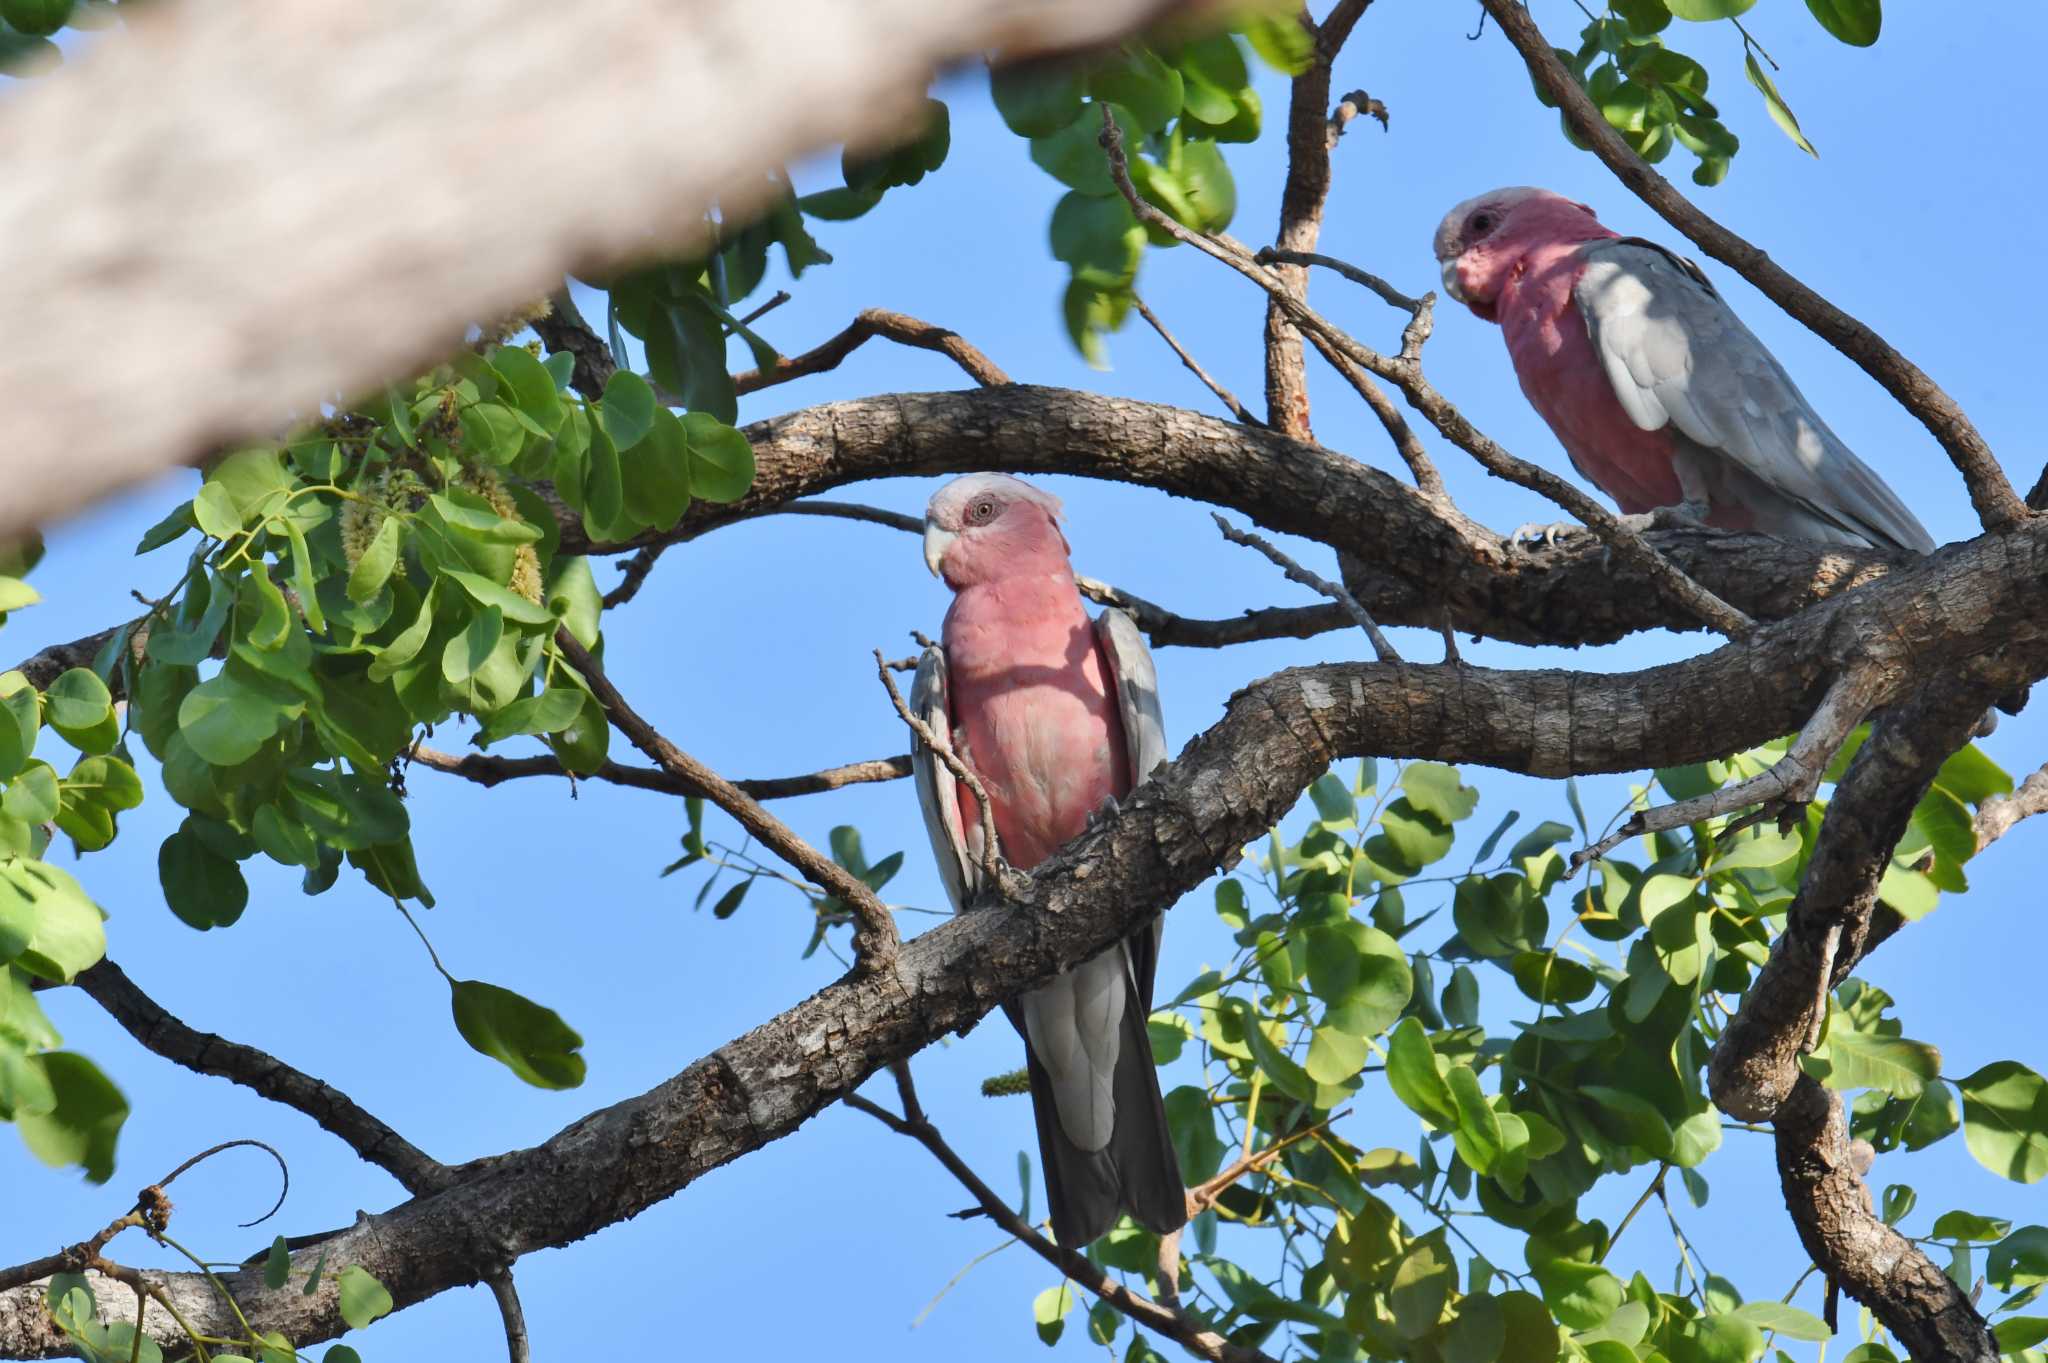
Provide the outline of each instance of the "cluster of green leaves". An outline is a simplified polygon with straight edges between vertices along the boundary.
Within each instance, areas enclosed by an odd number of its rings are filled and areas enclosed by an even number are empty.
[[[735,335],[746,343],[760,369],[774,367],[779,352],[732,310],[759,288],[766,276],[771,247],[781,248],[789,274],[799,279],[809,267],[833,260],[809,232],[804,219],[847,222],[876,207],[890,188],[914,185],[942,165],[950,147],[950,116],[945,103],[927,98],[921,117],[907,139],[869,154],[842,155],[843,186],[797,197],[783,174],[771,175],[767,208],[743,224],[708,221],[709,248],[699,257],[640,266],[599,284],[608,291],[614,356],[626,356],[621,329],[641,341],[651,378],[690,408],[728,423],[735,421],[737,397],[726,354],[728,340]]]
[[[1255,141],[1262,128],[1262,103],[1251,83],[1245,48],[1288,75],[1304,69],[1312,54],[1310,33],[1292,16],[1260,15],[1230,30],[1167,47],[1132,41],[1090,64],[1040,63],[1000,67],[991,76],[994,105],[1011,130],[1030,141],[1031,160],[1068,188],[1050,219],[1051,252],[1072,271],[1062,307],[1072,340],[1092,365],[1106,363],[1105,335],[1120,328],[1131,310],[1139,265],[1146,245],[1172,246],[1174,238],[1140,224],[1112,181],[1100,138],[1105,107],[1123,132],[1133,185],[1145,199],[1191,230],[1220,232],[1236,213],[1236,188],[1221,148],[1224,143]]]
[[[198,931],[234,925],[250,901],[243,863],[258,855],[299,870],[308,895],[333,886],[345,862],[399,906],[434,904],[418,865],[395,767],[416,731],[461,716],[477,722],[479,747],[524,735],[543,742],[570,772],[592,772],[607,759],[608,718],[557,642],[557,630],[599,652],[602,602],[587,559],[559,554],[560,525],[534,485],[549,482],[596,542],[671,528],[694,498],[728,502],[753,479],[753,453],[741,433],[705,411],[671,412],[643,377],[621,369],[596,402],[567,391],[568,356],[542,361],[527,347],[500,346],[457,359],[278,443],[237,450],[214,463],[195,495],[145,534],[138,553],[193,537],[178,583],[144,618],[118,631],[89,668],[72,668],[39,693],[20,672],[0,676],[0,1011],[0,1109],[41,1157],[108,1178],[125,1102],[88,1060],[65,1052],[34,999],[30,978],[67,982],[103,954],[102,915],[71,877],[40,859],[56,830],[90,853],[114,841],[117,815],[144,797],[128,746],[137,737],[161,765],[163,788],[187,813],[159,850],[160,879],[170,911]],[[468,1043],[534,1085],[571,1088],[584,1078],[581,1038],[556,1013],[505,988],[445,973],[455,1025]],[[46,727],[83,754],[66,775],[32,754]],[[32,603],[19,563],[0,582],[0,609]]]
[[[30,75],[61,62],[61,51],[51,38],[66,28],[87,30],[103,28],[117,21],[122,7],[117,0],[0,0],[0,74],[15,76]]]
[[[12,1121],[30,1150],[50,1164],[80,1166],[96,1181],[110,1176],[118,1132],[128,1112],[127,1101],[86,1056],[61,1049],[62,1038],[37,1001],[33,982],[66,984],[105,954],[104,913],[70,874],[44,858],[57,831],[68,834],[80,850],[93,850],[113,841],[118,814],[139,804],[144,793],[139,777],[118,747],[119,729],[109,689],[93,669],[65,670],[40,693],[20,670],[0,673],[0,884],[0,1120]],[[42,555],[38,540],[0,551],[0,617],[41,600],[22,577]],[[46,730],[80,753],[66,774],[34,754]]]
[[[105,1324],[99,1319],[95,1295],[88,1279],[79,1273],[54,1274],[44,1295],[51,1319],[88,1363],[163,1363],[163,1351],[156,1341],[127,1322]],[[301,1363],[311,1357],[296,1350],[281,1332],[252,1330],[244,1324],[245,1333],[237,1340],[188,1335],[198,1357],[214,1359],[217,1363]],[[359,1265],[349,1266],[336,1275],[337,1307],[349,1329],[361,1329],[393,1311],[394,1300],[382,1283]],[[290,1282],[292,1267],[283,1237],[277,1237],[265,1259],[264,1283],[271,1291],[283,1290]],[[326,1254],[323,1250],[301,1284],[302,1294],[310,1297],[321,1289],[326,1267]],[[347,1345],[333,1345],[324,1352],[321,1363],[362,1363],[358,1351]],[[208,1270],[208,1277],[233,1307],[224,1284]]]
[[[1578,50],[1555,49],[1611,125],[1649,162],[1659,162],[1678,144],[1697,157],[1692,179],[1705,187],[1722,182],[1740,141],[1721,121],[1717,108],[1707,99],[1708,73],[1699,62],[1667,46],[1665,34],[1674,18],[1698,23],[1725,20],[1735,23],[1743,39],[1745,76],[1761,95],[1771,119],[1803,150],[1818,155],[1764,65],[1775,67],[1739,21],[1757,0],[1611,0],[1603,14],[1589,19]],[[1865,48],[1876,42],[1881,29],[1881,0],[1806,0],[1807,8],[1827,32],[1844,43]],[[1538,98],[1554,108],[1556,104],[1539,87]],[[1583,148],[1585,144],[1567,127],[1566,137]]]
[[[1641,840],[1641,859],[1613,855],[1567,881],[1569,843],[1590,837],[1574,786],[1567,787],[1574,824],[1546,820],[1509,842],[1517,814],[1500,819],[1460,874],[1441,870],[1479,797],[1446,765],[1410,763],[1385,784],[1370,760],[1347,782],[1332,773],[1311,789],[1316,816],[1294,842],[1275,834],[1256,869],[1218,882],[1215,908],[1237,947],[1228,966],[1203,972],[1152,1018],[1151,1037],[1162,1065],[1193,1049],[1206,1079],[1172,1088],[1164,1100],[1187,1183],[1198,1186],[1244,1155],[1273,1155],[1222,1193],[1187,1234],[1181,1296],[1235,1342],[1261,1346],[1278,1330],[1310,1356],[1451,1362],[1755,1363],[1773,1339],[1824,1340],[1833,1333],[1776,1283],[1753,1300],[1700,1263],[1681,1231],[1669,1290],[1605,1266],[1620,1228],[1580,1216],[1579,1204],[1601,1180],[1639,1171],[1645,1202],[1674,1170],[1696,1206],[1710,1197],[1703,1167],[1723,1142],[1724,1122],[1703,1091],[1705,1059],[1769,953],[1813,850],[1823,805],[1787,832],[1712,822]],[[2048,1175],[2048,1085],[2024,1064],[2002,1061],[1950,1084],[1933,1047],[1905,1038],[1883,991],[1853,978],[1836,992],[1822,1045],[1803,1063],[1823,1084],[1855,1091],[1854,1128],[1880,1148],[1922,1149],[1959,1129],[1987,1168],[2023,1183]],[[1885,901],[1911,919],[1965,886],[1970,809],[2012,783],[1974,747],[1952,758],[1918,811],[1883,883]],[[1970,1291],[1980,1251],[2006,1351],[2035,1360],[2048,1320],[2016,1314],[2048,1284],[2048,1229],[1950,1210],[1918,1239],[1949,1256],[1957,1282]],[[1724,761],[1656,773],[1664,794],[1681,799],[1757,773],[1784,754],[1782,742]],[[1100,1265],[1157,1281],[1156,1240],[1127,1221],[1087,1251]],[[1343,1117],[1354,1103],[1377,1103],[1367,1128],[1386,1139],[1385,1093],[1421,1122],[1413,1147],[1354,1145]],[[1071,1297],[1054,1287],[1033,1301],[1034,1326],[1048,1343],[1060,1336]],[[1091,1339],[1110,1345],[1127,1324],[1099,1304],[1087,1318]],[[1885,1217],[1904,1224],[1918,1199],[1902,1184],[1883,1196]],[[1856,1363],[1886,1363],[1894,1353],[1868,1321]],[[1450,929],[1430,948],[1417,940],[1427,923]],[[1519,1241],[1520,1266],[1498,1251]]]

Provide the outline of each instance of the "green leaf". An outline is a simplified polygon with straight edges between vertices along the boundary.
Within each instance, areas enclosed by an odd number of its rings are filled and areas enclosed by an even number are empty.
[[[387,516],[351,571],[346,588],[349,599],[359,604],[365,603],[375,597],[389,579],[397,562],[403,534],[403,524],[396,516]]]
[[[1147,47],[1126,43],[1118,52],[1093,69],[1088,76],[1088,92],[1098,101],[1116,104],[1129,110],[1141,129],[1148,133],[1159,131],[1183,110],[1183,75]]]
[[[1872,46],[1879,38],[1882,24],[1881,0],[1806,0],[1807,6],[1817,20],[1830,35],[1847,44],[1860,47]]]
[[[18,671],[5,674],[7,688],[0,698],[0,780],[10,780],[25,767],[33,751],[40,728],[41,709],[37,693]]]
[[[657,404],[653,390],[641,376],[627,369],[618,369],[606,384],[599,414],[605,431],[610,436],[616,450],[622,454],[638,445],[648,434],[652,427]]]
[[[1100,108],[1108,106],[1122,131],[1127,149],[1136,149],[1145,136],[1130,112],[1115,105],[1102,106],[1092,103],[1082,106],[1066,126],[1051,133],[1034,137],[1029,146],[1032,161],[1067,187],[1089,195],[1104,196],[1118,193],[1110,176],[1105,153],[1098,140],[1102,127]]]
[[[620,524],[624,502],[623,472],[620,455],[609,432],[601,422],[592,420],[589,446],[584,459],[584,481],[580,491],[582,502],[582,519],[586,534],[595,541],[603,542],[614,533],[629,528]]]
[[[857,219],[877,205],[883,196],[881,191],[858,191],[842,187],[800,196],[796,201],[797,208],[806,215],[828,221],[849,221]]]
[[[1387,1077],[1395,1096],[1406,1106],[1440,1129],[1452,1130],[1458,1125],[1458,1106],[1436,1063],[1435,1053],[1419,1021],[1411,1017],[1402,1021],[1391,1033],[1387,1047]]]
[[[374,1277],[358,1265],[350,1265],[337,1276],[338,1306],[343,1318],[350,1328],[360,1329],[392,1311],[394,1303],[389,1291]]]
[[[290,1266],[289,1250],[284,1236],[276,1235],[265,1258],[263,1276],[265,1287],[274,1291],[283,1288],[288,1281]]]
[[[234,601],[234,592],[225,579],[210,571],[191,575],[175,616],[168,622],[161,622],[150,631],[145,652],[150,658],[174,665],[194,665],[209,657]]]
[[[233,498],[225,487],[217,483],[208,482],[203,485],[190,504],[192,519],[202,533],[218,539],[226,539],[239,532],[243,520]]]
[[[2048,1174],[2048,1085],[2038,1073],[2014,1060],[1990,1063],[1956,1084],[1963,1099],[1963,1123],[1965,1138],[1972,1155],[1989,1170],[2013,1181],[2032,1184]]]
[[[1068,1284],[1064,1281],[1058,1285],[1044,1290],[1034,1298],[1032,1311],[1035,1328],[1041,1342],[1049,1347],[1057,1343],[1064,1329],[1064,1319],[1072,1304],[1073,1294]]]
[[[1762,93],[1771,118],[1801,149],[1816,157],[1818,153],[1803,133],[1796,117],[1786,104],[1772,81],[1757,62],[1753,54],[1745,54],[1745,72],[1752,85]],[[1675,14],[1679,12],[1678,5],[1672,5]],[[1697,3],[1701,0],[1688,0],[1688,3]],[[1708,4],[1719,0],[1706,0]]]
[[[1765,1347],[1762,1330],[1748,1320],[1732,1315],[1708,1315],[1685,1322],[1672,1336],[1668,1352],[1672,1363],[1753,1363],[1762,1357]]]
[[[130,1107],[120,1092],[89,1059],[71,1052],[54,1051],[35,1057],[57,1098],[52,1110],[43,1114],[17,1113],[16,1124],[26,1146],[47,1165],[82,1167],[89,1182],[105,1183],[113,1173],[116,1142]]]
[[[1491,1172],[1502,1153],[1504,1143],[1501,1123],[1484,1096],[1477,1077],[1468,1065],[1453,1063],[1443,1075],[1457,1110],[1457,1124],[1454,1134],[1454,1141],[1459,1154],[1474,1171],[1483,1174]]]
[[[691,411],[682,419],[682,426],[687,452],[691,495],[710,502],[727,503],[739,499],[751,488],[755,473],[755,459],[751,444],[741,432],[707,412]]]
[[[1386,1304],[1394,1317],[1394,1331],[1404,1339],[1419,1340],[1435,1332],[1457,1282],[1457,1266],[1442,1242],[1441,1230],[1416,1240],[1398,1265],[1386,1294]]]
[[[1300,75],[1310,65],[1314,55],[1314,37],[1305,24],[1291,13],[1261,13],[1247,18],[1241,25],[1241,30],[1259,57],[1272,68],[1288,76]]]
[[[2048,1227],[2029,1225],[2013,1232],[1989,1249],[1986,1260],[1986,1278],[1993,1285],[2005,1291],[2048,1282]]]
[[[443,650],[442,671],[444,678],[452,685],[460,687],[469,682],[497,649],[503,634],[503,615],[497,606],[489,606],[474,616],[463,632],[451,638]]]
[[[1695,22],[1705,22],[1736,17],[1746,12],[1755,4],[1757,0],[1664,0],[1665,5],[1674,17]]]
[[[1936,775],[1935,784],[1973,806],[1979,806],[1990,797],[2013,792],[2014,784],[2011,775],[1993,761],[1974,743],[1949,756]]]
[[[27,823],[43,823],[53,821],[57,815],[61,800],[59,782],[54,768],[42,761],[31,761],[20,771],[9,785],[0,806],[6,814]]]
[[[304,709],[303,701],[285,701],[272,689],[252,680],[251,675],[229,668],[193,688],[180,703],[178,714],[179,732],[197,755],[214,766],[231,767],[249,759],[290,719],[296,718]]]
[[[66,984],[105,955],[105,939],[102,913],[71,875],[45,862],[24,857],[17,857],[0,864],[0,905],[13,905],[0,911],[0,917],[18,918],[22,903],[34,914],[34,929],[27,945],[17,952],[15,965],[29,974],[54,983]]]
[[[539,359],[522,346],[504,345],[492,353],[490,363],[522,411],[550,434],[558,430],[566,415],[554,377]]]
[[[926,174],[942,166],[950,147],[950,114],[945,103],[928,97],[914,130],[904,141],[857,156],[842,153],[842,173],[848,187],[857,192],[874,192],[919,183]]]
[[[1403,769],[1400,783],[1410,805],[1432,815],[1447,824],[1461,821],[1473,812],[1479,800],[1479,792],[1462,783],[1456,768],[1434,762],[1411,762]]]
[[[1056,133],[1075,121],[1086,94],[1086,77],[1083,71],[1063,61],[1011,62],[992,70],[990,77],[991,96],[999,114],[1011,131],[1022,137],[1034,138]]]
[[[1802,1309],[1775,1300],[1758,1300],[1740,1305],[1732,1314],[1764,1331],[1776,1333],[1787,1338],[1819,1343],[1832,1338],[1834,1332],[1821,1319]]]
[[[89,669],[74,667],[59,675],[44,692],[45,716],[51,725],[68,740],[76,742],[74,735],[85,734],[102,725],[112,716],[112,696],[106,684]]]
[[[555,618],[544,605],[534,602],[502,585],[474,573],[450,569],[441,575],[461,586],[478,605],[499,610],[505,621],[531,626],[552,626]]]
[[[1573,1259],[1545,1259],[1532,1265],[1532,1271],[1542,1291],[1543,1298],[1560,1323],[1575,1330],[1593,1329],[1607,1322],[1625,1299],[1625,1286],[1619,1278],[1596,1263],[1586,1263]]]
[[[1852,1031],[1845,1026],[1831,1029],[1822,1048],[1816,1054],[1802,1057],[1801,1066],[1831,1087],[1843,1090],[1875,1088],[1907,1100],[1918,1096],[1940,1071],[1940,1052],[1932,1045],[1903,1038]]]
[[[1133,281],[1146,242],[1146,234],[1122,196],[1099,196],[1070,191],[1056,204],[1049,229],[1052,255],[1071,266],[1075,278],[1099,287],[1117,288]]]
[[[1548,952],[1524,951],[1516,954],[1510,963],[1510,969],[1518,987],[1530,998],[1540,1003],[1561,1004],[1577,1002],[1591,996],[1597,981],[1591,970],[1579,963]]]
[[[2008,1234],[2011,1228],[2010,1221],[1957,1210],[1945,1213],[1938,1217],[1929,1233],[1930,1238],[1937,1240],[1957,1240],[1989,1243],[2000,1240]]]
[[[391,640],[371,662],[367,670],[368,680],[382,684],[414,660],[425,644],[433,627],[435,582],[429,585],[414,621]]]
[[[564,1089],[580,1086],[587,1068],[579,1052],[583,1039],[553,1011],[501,987],[476,981],[451,981],[453,1011],[458,1030],[473,1049],[502,1062],[524,1081],[539,1088]]]
[[[167,904],[178,919],[201,931],[235,924],[248,904],[248,888],[240,865],[206,845],[193,830],[193,819],[189,816],[180,829],[165,840],[159,851],[159,873]]]
[[[9,25],[21,33],[37,37],[46,37],[60,31],[72,18],[73,0],[0,0],[0,17],[4,17]]]
[[[2048,1339],[2048,1318],[2019,1316],[2010,1317],[1995,1324],[1992,1329],[2002,1355],[2014,1355]]]
[[[1074,279],[1069,284],[1062,298],[1062,313],[1072,342],[1088,364],[1098,370],[1108,368],[1108,353],[1103,338],[1121,327],[1131,310],[1134,296],[1129,287],[1107,288],[1093,285],[1082,279]]]

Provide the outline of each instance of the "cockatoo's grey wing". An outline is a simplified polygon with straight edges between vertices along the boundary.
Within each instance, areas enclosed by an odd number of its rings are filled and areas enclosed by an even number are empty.
[[[955,913],[967,905],[978,883],[978,861],[970,850],[969,839],[963,828],[956,781],[949,769],[921,739],[912,739],[913,778],[940,875]],[[952,744],[947,663],[942,648],[931,647],[923,651],[909,697],[910,710],[943,742]]]
[[[1777,361],[1722,300],[1695,266],[1652,242],[1624,238],[1588,243],[1573,294],[1596,352],[1623,408],[1641,430],[1658,430],[1669,424],[1694,445],[1722,454],[1771,493],[1793,504],[1782,517],[1760,507],[1759,525],[1822,539],[1853,538],[1875,545],[1931,553],[1933,542],[1919,522],[1887,485],[1828,428]]]
[[[1156,669],[1143,635],[1129,615],[1117,608],[1105,609],[1095,622],[1097,637],[1115,690],[1133,788],[1145,781],[1156,768],[1169,760]],[[1163,917],[1157,917],[1126,940],[1132,954],[1132,971],[1146,1015],[1151,1011]]]

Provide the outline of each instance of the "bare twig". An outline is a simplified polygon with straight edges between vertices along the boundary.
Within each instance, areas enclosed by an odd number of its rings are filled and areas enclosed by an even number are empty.
[[[556,632],[556,645],[580,675],[621,732],[664,771],[676,779],[692,783],[751,834],[827,894],[843,902],[856,919],[854,947],[858,965],[869,970],[883,969],[894,961],[900,941],[891,912],[870,887],[801,838],[744,791],[668,741],[631,707],[588,651],[564,628]]]
[[[531,1347],[522,1307],[515,1285],[512,1272],[509,1267],[502,1271],[489,1275],[487,1281],[498,1306],[506,1337],[509,1363],[531,1363]]]
[[[934,753],[958,782],[967,786],[976,800],[982,837],[980,859],[986,886],[998,890],[1002,884],[1001,869],[1002,861],[990,798],[978,775],[958,755],[949,743],[941,741],[926,722],[911,711],[896,685],[883,654],[878,648],[874,653],[878,674],[898,715],[924,745]]]
[[[798,776],[733,780],[730,784],[754,799],[763,801],[825,792],[852,785],[901,779],[911,774],[908,754],[848,764]],[[487,787],[525,777],[570,775],[553,756],[509,757],[480,753],[456,755],[420,745],[410,750],[410,760],[432,769],[462,777]],[[597,771],[576,776],[666,794],[710,798],[709,791],[678,775],[659,768],[634,767],[607,761]]]
[[[1422,302],[1405,294],[1383,279],[1337,258],[1317,252],[1285,250],[1268,247],[1257,252],[1253,258],[1258,264],[1269,265],[1277,262],[1304,266],[1313,265],[1331,269],[1372,292],[1391,306],[1412,316],[1422,308]]]
[[[0,1292],[62,1272],[79,1272],[95,1261],[106,1244],[122,1231],[144,1225],[144,1217],[141,1209],[133,1209],[116,1219],[87,1239],[57,1252],[22,1264],[0,1269]]]
[[[2048,766],[2044,766],[2030,775],[2009,795],[1996,796],[1986,800],[1978,809],[1974,822],[1977,851],[1981,851],[2006,833],[2021,820],[2048,811]]]
[[[191,1028],[152,1000],[113,961],[105,959],[78,975],[74,983],[147,1049],[194,1072],[227,1078],[272,1101],[301,1112],[350,1146],[362,1159],[385,1170],[412,1193],[429,1193],[447,1186],[453,1176],[449,1168],[424,1153],[340,1091],[255,1048]]]
[[[1346,589],[1309,572],[1269,541],[1255,533],[1239,530],[1231,525],[1218,513],[1211,514],[1226,540],[1257,550],[1282,570],[1288,578],[1314,590],[1336,602],[1367,635],[1379,661],[1383,663],[1398,663],[1403,660],[1372,618]]]
[[[1000,386],[1011,382],[1007,375],[976,347],[949,329],[898,313],[880,309],[863,310],[844,330],[812,350],[798,356],[782,358],[772,369],[743,371],[733,376],[736,391],[742,395],[782,383],[833,369],[870,338],[882,337],[905,345],[939,352],[951,358],[981,386]]]
[[[217,1154],[233,1148],[252,1147],[260,1149],[269,1154],[278,1165],[281,1173],[281,1189],[278,1197],[269,1211],[249,1222],[238,1223],[241,1228],[253,1227],[267,1220],[281,1208],[288,1194],[290,1179],[288,1164],[280,1152],[265,1142],[251,1138],[239,1138],[217,1144],[186,1159],[153,1186],[158,1190],[169,1185],[183,1173]]]
[[[636,596],[661,555],[671,542],[657,541],[641,548],[622,566],[622,579],[612,590],[604,594],[602,601],[604,608],[611,609],[626,604]]]
[[[868,505],[818,499],[791,502],[776,508],[774,514],[804,515],[845,519],[874,524],[914,534],[923,534],[923,521],[918,517]]]
[[[1174,1340],[1197,1356],[1215,1363],[1275,1363],[1268,1355],[1246,1346],[1236,1345],[1187,1314],[1144,1295],[1115,1280],[1074,1248],[1055,1244],[1022,1220],[955,1152],[920,1110],[910,1108],[914,1093],[901,1083],[899,1070],[899,1091],[905,1095],[906,1109],[918,1111],[916,1116],[899,1116],[857,1092],[845,1095],[844,1104],[871,1116],[896,1133],[918,1141],[962,1184],[994,1223],[1077,1284],[1091,1292],[1140,1325]]]
[[[1481,0],[1527,63],[1538,87],[1559,106],[1569,127],[1629,189],[1706,253],[1728,265],[1785,310],[1865,370],[1936,437],[1962,475],[1984,528],[2002,529],[2029,515],[1988,445],[1957,403],[1932,379],[1865,324],[1841,310],[1775,262],[1766,253],[1697,208],[1675,186],[1644,162],[1610,125],[1556,55],[1528,9],[1518,0]]]
[[[1787,753],[1765,771],[1745,781],[1694,797],[1636,812],[1614,833],[1572,855],[1571,872],[1601,857],[1626,840],[1642,834],[1678,829],[1756,804],[1767,814],[1810,802],[1829,764],[1858,724],[1865,719],[1881,690],[1881,680],[1875,668],[1852,666],[1837,678]]]
[[[740,325],[750,325],[766,314],[791,301],[793,295],[787,290],[778,289],[771,297],[739,318]]]
[[[1697,583],[1583,491],[1548,471],[1514,456],[1484,435],[1422,376],[1418,353],[1427,336],[1434,294],[1425,294],[1404,333],[1403,354],[1387,358],[1364,346],[1309,307],[1244,252],[1211,237],[1192,232],[1142,198],[1131,183],[1121,132],[1105,107],[1101,141],[1113,180],[1137,217],[1222,262],[1264,289],[1299,327],[1320,334],[1356,365],[1397,385],[1408,399],[1445,437],[1473,455],[1491,473],[1545,495],[1572,513],[1621,558],[1650,574],[1664,592],[1711,627],[1730,638],[1743,638],[1754,629],[1754,621]]]
[[[1125,610],[1154,646],[1220,647],[1266,639],[1303,638],[1350,627],[1356,622],[1337,604],[1300,607],[1253,609],[1233,618],[1207,619],[1183,617],[1116,586],[1077,573],[1075,582],[1082,595],[1096,603]]]
[[[1239,399],[1212,377],[1182,345],[1139,296],[1133,293],[1133,303],[1141,316],[1169,346],[1187,369],[1214,394],[1239,421],[1249,425],[1260,426],[1266,425],[1247,409]]]
[[[1448,500],[1441,476],[1411,426],[1378,384],[1319,332],[1311,331],[1306,334],[1324,360],[1343,377],[1379,420],[1414,478],[1418,490],[1431,498]]]
[[[1350,1109],[1345,1109],[1292,1133],[1259,1151],[1243,1155],[1210,1179],[1198,1186],[1187,1190],[1187,1215],[1191,1219],[1212,1206],[1223,1192],[1248,1173],[1259,1171],[1276,1159],[1290,1146],[1325,1131],[1336,1121],[1349,1114]]]

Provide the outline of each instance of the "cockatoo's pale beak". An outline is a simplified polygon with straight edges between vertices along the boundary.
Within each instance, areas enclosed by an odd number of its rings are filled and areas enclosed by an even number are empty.
[[[1447,294],[1456,301],[1463,303],[1467,301],[1458,276],[1457,258],[1453,257],[1442,262],[1441,267],[1441,277]]]
[[[945,554],[958,537],[956,533],[945,530],[927,518],[925,523],[923,545],[925,561],[931,573],[936,577],[942,576],[941,567]]]

